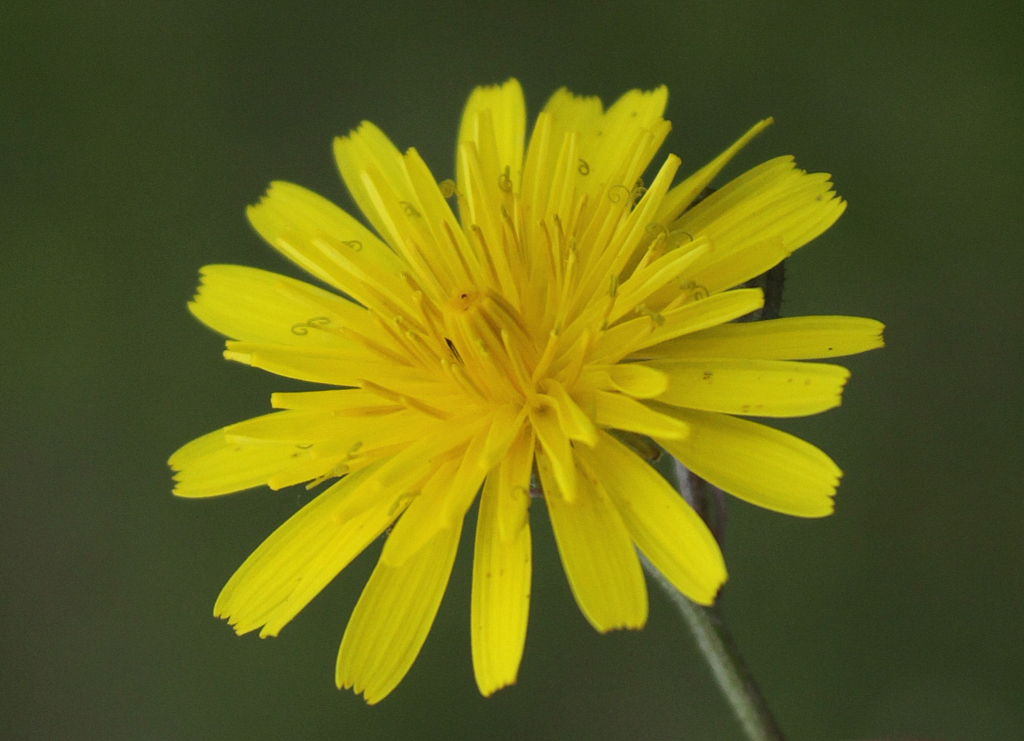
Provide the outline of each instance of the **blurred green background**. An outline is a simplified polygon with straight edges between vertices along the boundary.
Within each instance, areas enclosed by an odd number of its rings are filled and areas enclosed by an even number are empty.
[[[403,147],[416,145],[439,179],[451,175],[457,118],[472,86],[519,77],[532,115],[559,85],[609,101],[631,87],[669,86],[670,150],[695,170],[762,116],[778,120],[729,167],[728,177],[774,155],[792,153],[806,169],[830,171],[851,208],[833,229],[790,261],[784,315],[835,313],[876,317],[888,323],[886,350],[848,360],[854,374],[841,409],[784,425],[826,449],[846,471],[833,518],[803,522],[730,501],[725,551],[732,576],[721,597],[727,617],[790,741],[915,737],[942,740],[1024,738],[1024,507],[1021,472],[1022,382],[1024,16],[1018,3],[621,2],[604,4],[134,2],[24,2],[0,8],[0,309],[3,355],[0,364],[0,737],[7,739],[738,739],[742,737],[686,632],[662,595],[652,590],[650,625],[642,632],[597,636],[573,604],[542,507],[534,507],[536,584],[520,684],[483,700],[473,684],[469,642],[470,541],[465,538],[448,593],[420,658],[394,694],[376,708],[333,686],[334,656],[348,615],[373,564],[376,547],[355,562],[276,639],[238,638],[210,613],[219,588],[253,548],[310,496],[302,487],[275,493],[262,489],[209,501],[175,501],[165,460],[177,446],[214,428],[268,410],[268,393],[298,385],[220,360],[221,341],[185,311],[200,265],[231,261],[300,275],[257,239],[242,215],[271,179],[293,180],[350,206],[330,155],[330,141],[367,117]]]

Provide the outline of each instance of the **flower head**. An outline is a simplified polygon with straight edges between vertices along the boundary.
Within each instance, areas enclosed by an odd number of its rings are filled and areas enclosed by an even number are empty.
[[[228,338],[226,358],[332,389],[272,395],[275,412],[223,428],[189,443],[171,457],[180,497],[214,496],[265,484],[276,489],[304,482],[334,482],[274,532],[233,575],[214,608],[241,633],[275,635],[361,551],[390,527],[379,562],[352,614],[337,658],[336,681],[375,703],[388,694],[408,671],[430,628],[449,578],[466,512],[481,492],[475,537],[471,630],[475,676],[483,695],[515,681],[525,639],[531,576],[530,476],[538,474],[563,565],[579,608],[596,629],[640,628],[647,617],[647,591],[635,548],[696,603],[710,604],[727,576],[720,549],[702,520],[624,440],[646,435],[712,484],[751,503],[801,517],[828,515],[841,472],[823,452],[789,435],[742,417],[805,416],[837,406],[848,372],[840,366],[795,361],[855,353],[881,346],[881,324],[867,319],[820,316],[734,324],[763,305],[762,290],[736,287],[767,270],[829,227],[845,209],[825,174],[806,174],[788,156],[769,160],[693,205],[726,162],[771,120],[759,123],[715,160],[673,187],[680,159],[670,154],[648,186],[640,179],[671,127],[662,117],[667,91],[629,91],[606,111],[598,100],[559,91],[546,103],[525,145],[526,116],[520,85],[514,80],[472,92],[459,131],[455,179],[438,182],[414,148],[402,155],[379,129],[367,122],[334,144],[341,176],[373,231],[328,201],[294,184],[275,182],[247,216],[266,241],[337,293],[270,272],[229,265],[206,266],[191,311]]]

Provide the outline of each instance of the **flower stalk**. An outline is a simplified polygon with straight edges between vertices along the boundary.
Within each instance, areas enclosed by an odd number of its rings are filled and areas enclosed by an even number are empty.
[[[725,623],[717,604],[706,607],[695,604],[671,584],[646,557],[640,554],[641,565],[665,593],[690,629],[701,653],[707,662],[718,685],[750,741],[785,741],[785,737],[764,698]],[[688,503],[706,518],[709,509],[704,502],[695,501],[697,492],[693,484],[699,482],[704,489],[711,487],[669,456],[662,456],[672,462],[671,467],[660,466],[668,479]],[[709,523],[719,541],[724,520],[720,511],[714,523]]]
[[[715,679],[747,736],[752,741],[786,741],[743,659],[717,607],[704,607],[694,604],[680,592],[645,558],[641,557],[643,567],[668,596],[691,630],[702,654],[708,663]]]

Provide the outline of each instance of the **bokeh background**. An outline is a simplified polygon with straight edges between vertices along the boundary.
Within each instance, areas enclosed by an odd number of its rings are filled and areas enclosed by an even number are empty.
[[[792,153],[805,169],[829,171],[851,207],[834,228],[790,261],[783,314],[832,313],[875,316],[888,324],[886,350],[847,360],[854,373],[841,409],[784,425],[828,450],[846,471],[833,518],[801,522],[730,501],[725,551],[732,576],[721,597],[727,620],[791,741],[908,738],[959,740],[1024,738],[1024,507],[1021,466],[1022,384],[1024,17],[1018,3],[762,2],[469,3],[15,2],[0,6],[0,634],[0,737],[7,739],[741,739],[684,626],[657,590],[645,631],[597,636],[573,604],[542,507],[534,507],[535,583],[527,650],[518,685],[482,700],[473,685],[469,643],[470,541],[464,541],[447,596],[420,658],[396,692],[376,708],[332,686],[336,646],[378,548],[370,548],[276,639],[238,638],[210,613],[220,586],[255,546],[310,496],[304,489],[252,491],[208,501],[175,501],[165,460],[176,447],[208,430],[268,410],[268,393],[297,385],[220,360],[221,342],[184,309],[202,264],[234,261],[299,275],[251,232],[242,213],[272,179],[293,180],[350,206],[330,155],[331,138],[370,118],[403,147],[416,145],[439,178],[451,176],[457,117],[472,86],[519,77],[533,115],[559,85],[610,100],[631,87],[670,86],[668,147],[695,170],[762,116],[778,120],[729,167],[727,177],[772,156]]]

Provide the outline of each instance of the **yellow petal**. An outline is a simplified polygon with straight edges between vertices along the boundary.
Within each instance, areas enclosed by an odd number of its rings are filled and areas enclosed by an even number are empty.
[[[422,386],[425,374],[418,369],[393,363],[359,346],[351,346],[339,349],[324,347],[299,348],[273,344],[260,344],[228,341],[224,355],[226,359],[263,369],[269,372],[296,379],[339,386],[358,386],[362,380],[371,379],[383,386],[392,387],[396,384],[404,386],[406,379]],[[435,382],[427,384],[443,392],[443,386]]]
[[[417,552],[439,530],[453,527],[455,523],[461,521],[480,488],[489,468],[484,452],[492,425],[488,425],[478,431],[469,442],[464,452],[460,452],[454,460],[442,462],[410,505],[389,538],[381,557],[388,565],[398,567]]]
[[[490,160],[491,174],[484,174],[488,164],[482,161],[475,144],[471,142],[463,142],[458,148],[459,208],[462,226],[467,234],[473,234],[474,249],[469,251],[480,264],[488,267],[493,280],[489,281],[514,305],[519,306],[519,281],[525,271],[515,258],[522,254],[517,250],[514,258],[507,248],[512,233],[502,213],[508,214],[514,208],[511,191],[513,187],[511,169],[495,174],[497,155],[492,143]],[[483,116],[481,136],[489,133],[490,116]],[[492,141],[494,136],[488,136],[488,141]]]
[[[362,280],[389,296],[393,302],[402,305],[401,298],[408,293],[400,277],[401,272],[408,269],[404,261],[354,218],[334,204],[315,193],[292,183],[273,182],[259,203],[248,208],[247,215],[254,228],[268,243],[315,276],[369,306],[373,304],[373,298],[362,285]]]
[[[454,459],[462,460],[467,442],[485,429],[486,420],[461,419],[438,424],[432,429],[418,436],[416,440],[385,461],[367,482],[367,488],[373,490],[378,498],[392,503],[404,501],[417,492],[442,462]],[[339,515],[343,519],[354,515],[366,504],[357,499],[342,504]]]
[[[792,254],[781,236],[775,235],[769,238],[746,243],[737,249],[727,252],[723,250],[695,265],[692,272],[688,277],[703,290],[713,294],[745,283],[749,280],[769,270]]]
[[[406,445],[422,436],[436,433],[437,421],[416,411],[400,409],[393,412],[354,419],[323,410],[301,410],[265,415],[228,426],[189,443],[172,456],[169,463],[176,472],[176,496],[203,497],[229,493],[265,484],[276,489],[329,475],[340,475],[361,468],[379,458],[390,455],[395,446]]]
[[[644,171],[667,134],[670,127],[662,118],[669,93],[664,85],[652,91],[631,90],[624,94],[612,104],[599,120],[592,121],[589,131],[581,130],[581,153],[590,166],[588,186],[602,179],[610,186],[615,182],[608,178],[626,158],[626,144],[636,140],[641,132],[651,134],[631,171],[619,173],[634,176],[626,183],[631,187],[636,178]]]
[[[397,246],[397,236],[389,226],[387,219],[367,189],[363,174],[370,169],[375,170],[392,191],[396,200],[414,204],[416,200],[414,192],[407,175],[401,153],[378,127],[364,120],[357,128],[344,137],[337,137],[334,142],[334,155],[342,177],[353,199],[377,232],[392,246]]]
[[[347,477],[326,490],[291,517],[263,542],[238,569],[222,590],[214,608],[214,615],[227,619],[239,635],[262,627],[261,637],[274,636],[357,555],[388,526],[401,511],[386,504],[368,507],[357,517],[341,522],[336,516],[339,503],[346,498],[366,496],[361,487],[377,466],[372,466]]]
[[[648,300],[650,296],[678,277],[708,250],[709,245],[706,241],[695,245],[689,245],[684,249],[672,250],[646,267],[633,273],[628,280],[619,287],[617,299],[608,319],[609,323],[615,322]]]
[[[442,272],[450,292],[461,290],[470,285],[484,285],[486,278],[477,255],[464,234],[428,167],[415,149],[411,148],[403,158],[410,181],[413,186],[419,208],[419,216],[408,216],[408,220],[423,223],[410,225],[421,230],[425,256],[432,257],[433,270]],[[449,299],[450,293],[441,298]]]
[[[484,470],[488,470],[498,463],[505,455],[519,435],[527,415],[527,409],[517,409],[515,404],[508,404],[499,407],[494,410],[492,417],[491,427],[484,444],[480,463]]]
[[[669,581],[693,601],[705,605],[711,604],[726,577],[724,560],[715,538],[701,519],[677,492],[655,470],[613,437],[602,432],[599,444],[593,450],[580,451],[580,459],[600,483],[619,512],[631,537],[640,549]]]
[[[308,457],[308,451],[290,442],[275,442],[253,445],[228,440],[224,427],[194,440],[177,450],[167,462],[175,472],[175,495],[190,498],[215,496],[239,491],[266,484],[272,476]]]
[[[513,78],[500,85],[478,87],[471,94],[462,115],[458,139],[458,143],[472,142],[479,153],[486,145],[495,147],[495,158],[496,169],[483,173],[485,178],[491,177],[496,186],[500,175],[508,166],[513,188],[518,191],[522,168],[526,120],[525,103],[520,83]],[[485,112],[488,120],[486,127],[480,121]],[[459,190],[465,193],[466,189],[464,182],[460,181]],[[486,137],[481,128],[491,128]],[[457,165],[456,172],[461,172],[462,168]]]
[[[441,530],[421,549],[417,558],[408,560],[400,569],[379,561],[352,614],[341,643],[336,666],[336,683],[339,688],[352,688],[357,694],[362,693],[368,704],[375,704],[388,695],[406,674],[420,651],[435,617],[449,579],[461,532],[461,523],[452,528]]]
[[[559,135],[559,142],[563,133],[567,131],[574,131],[582,135],[589,137],[599,124],[604,114],[602,102],[597,96],[583,96],[575,95],[565,88],[559,88],[546,102],[542,110],[543,114],[549,118]]]
[[[597,430],[591,420],[568,394],[563,386],[555,379],[546,379],[542,385],[544,390],[554,402],[561,427],[568,438],[581,441],[592,446],[597,442]]]
[[[560,134],[556,141],[552,131],[552,116],[541,110],[533,129],[526,152],[520,188],[520,197],[521,208],[531,216],[529,224],[540,220],[540,216],[534,217],[545,212],[552,174],[555,166],[555,158],[558,154],[557,147],[561,146],[564,135]],[[532,253],[526,252],[525,258],[528,262]],[[527,231],[530,238],[537,232]],[[466,162],[465,153],[461,161]]]
[[[694,238],[707,237],[715,247],[693,265],[692,280],[713,292],[739,284],[751,275],[751,269],[733,256],[756,244],[765,243],[774,238],[781,239],[779,251],[783,257],[792,253],[832,225],[845,210],[845,202],[835,194],[827,173],[810,174],[796,168],[791,157],[780,157],[765,163],[732,181],[686,212],[670,225],[670,231],[682,231]]]
[[[503,541],[508,542],[516,538],[521,528],[528,526],[528,509],[530,502],[530,494],[531,480],[534,462],[535,436],[532,428],[526,427],[519,434],[498,467],[498,472],[501,478],[500,490],[507,494],[499,498],[497,511],[498,531]]]
[[[494,469],[484,484],[478,515],[474,555],[471,609],[471,637],[474,672],[481,695],[488,696],[502,687],[515,683],[524,647],[529,609],[531,578],[531,539],[527,516],[529,497],[519,486],[510,486],[511,480]],[[500,521],[515,519],[523,524],[511,537],[502,537]]]
[[[529,415],[532,427],[548,458],[553,477],[557,482],[562,495],[570,501],[575,498],[577,490],[577,479],[571,444],[559,422],[556,403],[551,397],[540,395],[541,405],[538,409],[530,408]]]
[[[674,187],[666,196],[655,219],[656,223],[667,224],[673,220],[707,187],[726,164],[752,139],[774,121],[771,117],[757,123],[732,145],[715,159]]]
[[[349,417],[337,414],[330,410],[288,410],[265,415],[228,426],[223,429],[229,441],[254,441],[306,443],[343,439],[357,441],[391,444],[411,440],[436,427],[438,421],[414,410],[402,410],[396,413],[362,418],[355,422]]]
[[[653,293],[647,301],[649,308],[660,310],[664,307],[677,304],[680,298],[712,296],[720,292],[741,284],[769,270],[790,255],[781,236],[775,236],[752,242],[727,253],[716,253],[712,256],[711,251],[704,251],[691,271],[687,273],[682,283],[669,283]]]
[[[437,253],[436,243],[430,233],[429,226],[423,215],[424,209],[405,170],[404,157],[401,161],[407,193],[396,189],[396,184],[390,181],[372,163],[360,173],[366,196],[371,202],[389,243],[405,260],[425,293],[436,304],[443,303],[452,293],[454,278],[444,270],[444,261]],[[440,193],[435,184],[436,195],[440,198]]]
[[[271,395],[271,405],[277,409],[329,410],[340,415],[356,416],[373,415],[401,409],[392,402],[385,401],[378,396],[362,389],[350,388],[321,391],[295,392],[276,392]]]
[[[367,310],[350,301],[300,281],[266,271],[236,265],[208,265],[201,269],[201,282],[189,309],[198,319],[217,331],[235,340],[260,343],[279,343],[291,345],[347,347],[353,343],[335,331],[346,325],[367,326],[370,321]]]
[[[689,424],[692,432],[683,440],[658,439],[661,445],[693,472],[725,491],[758,506],[799,517],[819,517],[831,514],[834,508],[833,497],[842,472],[826,454],[803,440],[764,425],[726,415],[664,406],[663,411]]]
[[[571,502],[562,496],[546,456],[538,455],[537,463],[552,526],[561,558],[572,592],[581,611],[594,628],[600,632],[621,628],[641,628],[646,622],[648,605],[645,581],[631,538],[616,509],[588,477],[579,476],[577,496]]]
[[[495,454],[504,455],[504,450],[488,450],[488,446],[493,444],[494,440],[490,433],[495,423],[488,419],[487,424],[473,436],[460,460],[457,472],[449,481],[449,492],[444,506],[438,513],[444,525],[449,526],[456,520],[462,518],[472,503],[494,461],[490,456]],[[512,444],[512,437],[508,435],[505,439],[507,445]]]
[[[530,138],[525,158],[521,189],[523,207],[531,216],[531,220],[539,221],[547,211],[551,184],[561,150],[568,134],[575,134],[577,145],[581,137],[587,137],[603,116],[601,101],[596,98],[575,96],[563,88],[553,94],[540,113]],[[589,165],[584,168],[585,161],[581,155],[576,171],[577,175],[576,182],[577,187],[586,188],[591,182],[589,175]]]
[[[668,389],[656,399],[668,404],[702,410],[756,416],[787,417],[811,415],[840,405],[842,389],[850,372],[841,366],[817,363],[787,361],[726,359],[674,359],[649,361],[643,364],[664,372],[669,380]]]
[[[866,318],[839,316],[804,316],[763,321],[724,324],[661,343],[641,351],[638,355],[662,358],[683,357],[768,359],[791,360],[829,358],[855,354],[882,347],[884,343],[882,336],[884,325],[880,322]]]
[[[654,213],[668,189],[681,161],[676,155],[669,155],[639,202],[613,232],[606,248],[593,253],[593,259],[584,264],[586,277],[582,283],[580,292],[587,301],[612,279],[617,280],[629,264],[635,265],[641,259],[637,249],[648,234]],[[647,295],[646,291],[641,292],[648,277],[642,271],[640,279],[641,285],[628,279],[623,285],[624,295],[621,299],[632,302],[625,306],[629,312]],[[608,193],[613,201],[624,200],[631,203],[633,199],[632,189],[627,196],[624,191],[615,191]],[[617,302],[609,320],[613,321],[621,315]],[[671,279],[667,273],[661,276],[661,284]],[[596,245],[604,244],[604,240],[598,238]]]
[[[393,567],[401,567],[413,556],[445,526],[439,512],[445,508],[452,480],[459,468],[459,460],[445,462],[438,467],[411,502],[389,535],[381,554],[381,562]]]
[[[646,405],[626,395],[597,390],[593,392],[595,420],[601,426],[640,433],[644,435],[680,439],[688,433],[688,427],[675,418],[656,412]]]
[[[601,335],[592,352],[592,362],[612,362],[644,348],[676,337],[730,321],[751,312],[763,306],[763,292],[759,289],[738,289],[698,300],[653,316],[647,316],[623,322],[613,327]]]
[[[592,244],[604,244],[625,213],[630,199],[618,195],[619,188],[629,194],[672,127],[661,118],[667,99],[667,89],[662,87],[652,91],[629,90],[604,113],[599,99],[574,96],[563,88],[553,94],[538,117],[527,152],[522,187],[522,201],[524,209],[535,223],[553,208],[549,201],[550,189],[568,135],[574,135],[576,157],[566,186],[574,188],[579,198],[586,198],[590,205],[585,232],[589,234],[578,242],[585,263],[588,249]],[[604,241],[593,236],[605,232]]]
[[[351,470],[355,470],[352,466],[344,465],[349,456],[344,452],[337,452],[329,457],[315,456],[301,459],[289,467],[283,469],[269,478],[267,482],[268,487],[276,491],[291,486],[302,483],[315,481],[319,483],[329,478],[333,478],[347,473]]]
[[[582,388],[621,392],[636,398],[653,398],[663,393],[668,387],[668,380],[664,373],[653,368],[636,363],[623,363],[615,365],[592,365],[585,367],[580,376],[579,384]]]

